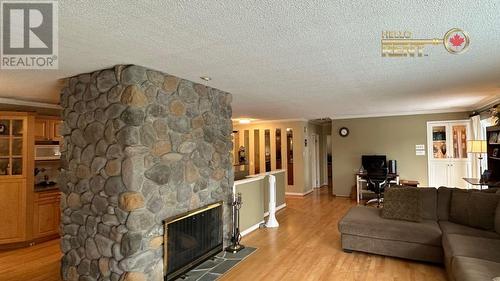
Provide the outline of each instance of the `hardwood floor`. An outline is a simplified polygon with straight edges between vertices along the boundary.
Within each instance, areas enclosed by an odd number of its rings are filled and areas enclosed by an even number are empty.
[[[59,272],[60,267],[59,262],[61,257],[61,253],[59,247],[59,239],[57,239],[27,248],[15,250],[0,252],[0,281],[59,281],[61,280]]]
[[[348,198],[335,198],[329,195],[327,188],[323,188],[303,198],[287,198],[287,208],[279,213],[277,217],[281,226],[277,229],[260,229],[243,238],[242,244],[259,248],[257,252],[249,257],[223,277],[222,281],[235,280],[336,280],[348,281],[352,280],[403,281],[446,281],[445,272],[442,267],[429,264],[413,262],[404,260],[360,253],[347,254],[341,251],[337,225],[338,221],[354,203]],[[60,281],[59,274],[59,262],[60,256],[58,240],[55,240],[24,249],[4,252],[0,252],[0,281]]]

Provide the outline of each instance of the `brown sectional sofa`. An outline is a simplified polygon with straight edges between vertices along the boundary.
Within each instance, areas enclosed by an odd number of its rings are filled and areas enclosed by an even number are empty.
[[[490,281],[496,277],[500,277],[500,234],[494,231],[490,231],[467,226],[449,221],[451,198],[453,189],[442,187],[438,189],[432,188],[420,188],[422,205],[421,222],[413,222],[398,220],[385,219],[381,217],[381,209],[371,207],[359,206],[353,207],[338,224],[342,246],[345,252],[357,251],[435,263],[444,263],[451,281]],[[500,219],[499,213],[496,220]]]

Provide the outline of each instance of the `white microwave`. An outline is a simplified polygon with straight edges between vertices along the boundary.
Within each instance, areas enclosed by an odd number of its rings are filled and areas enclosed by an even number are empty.
[[[35,145],[35,160],[60,160],[61,156],[60,147],[58,144],[51,144],[49,145]]]

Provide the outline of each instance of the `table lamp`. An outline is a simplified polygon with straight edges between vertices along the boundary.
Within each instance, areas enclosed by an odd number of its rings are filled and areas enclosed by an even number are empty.
[[[470,140],[468,141],[467,142],[467,152],[470,153],[477,154],[478,156],[480,167],[480,182],[484,181],[483,180],[482,171],[482,159],[483,159],[482,155],[487,152],[487,144],[486,140]]]

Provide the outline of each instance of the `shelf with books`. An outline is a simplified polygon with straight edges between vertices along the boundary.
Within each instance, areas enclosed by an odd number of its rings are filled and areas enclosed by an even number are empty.
[[[487,153],[488,169],[491,172],[490,179],[497,181],[500,180],[500,126],[493,126],[487,128],[487,138],[488,142],[487,147]]]

